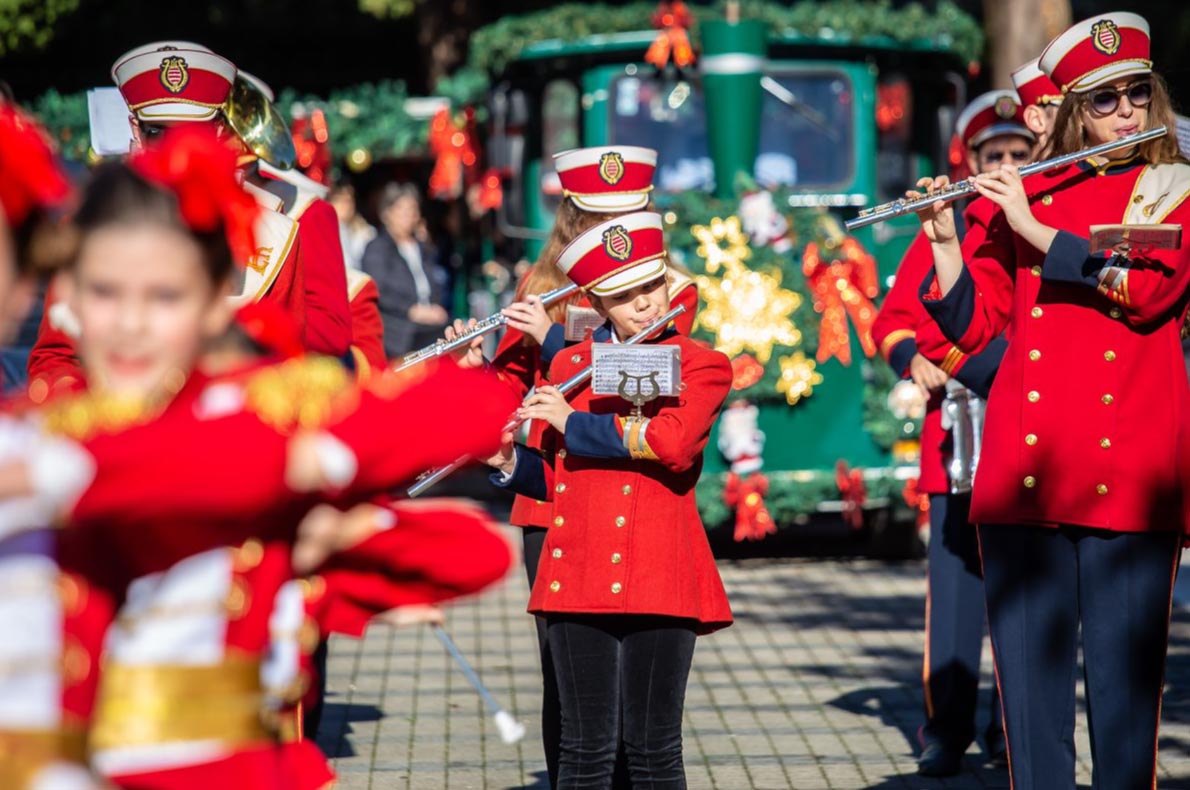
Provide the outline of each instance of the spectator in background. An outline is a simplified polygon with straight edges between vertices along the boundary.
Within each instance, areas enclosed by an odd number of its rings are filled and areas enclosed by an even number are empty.
[[[391,360],[440,338],[448,319],[448,313],[442,305],[447,273],[438,263],[436,250],[425,240],[418,191],[410,185],[393,183],[384,187],[379,204],[379,216],[384,230],[366,246],[360,268],[374,280],[378,286],[380,310],[383,319],[385,352]]]
[[[343,249],[345,262],[349,269],[360,269],[365,248],[377,235],[376,229],[366,221],[358,211],[355,190],[351,184],[338,184],[331,191],[328,198],[338,217],[341,245]]]

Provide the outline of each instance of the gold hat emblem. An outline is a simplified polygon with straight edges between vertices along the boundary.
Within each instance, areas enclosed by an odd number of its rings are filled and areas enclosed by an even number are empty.
[[[632,239],[625,227],[621,225],[616,225],[603,233],[603,242],[605,254],[614,260],[622,262],[628,259],[631,255],[633,247]]]
[[[190,78],[188,65],[183,57],[177,56],[164,58],[161,63],[159,75],[161,84],[171,93],[178,94],[186,87]]]
[[[1010,96],[1001,96],[996,101],[994,107],[996,115],[1002,119],[1010,119],[1014,117],[1016,113],[1016,104]]]
[[[1105,19],[1097,22],[1092,26],[1091,37],[1093,47],[1104,55],[1111,56],[1117,53],[1122,43],[1122,37],[1116,24],[1111,19]]]
[[[603,154],[601,157],[599,167],[599,174],[602,180],[609,185],[614,186],[622,179],[625,173],[625,166],[622,156],[617,152],[614,151]]]

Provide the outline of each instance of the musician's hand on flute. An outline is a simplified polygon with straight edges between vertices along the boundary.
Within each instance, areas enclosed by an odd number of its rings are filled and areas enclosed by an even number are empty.
[[[466,348],[456,351],[453,357],[460,368],[468,369],[482,367],[485,362],[482,347],[484,336],[476,336]],[[452,326],[448,326],[445,331],[445,337],[447,341],[453,340],[476,326],[477,322],[473,317],[466,324],[460,319],[456,319]]]
[[[956,240],[957,235],[952,204],[940,200],[917,212],[923,231],[932,244],[945,244]],[[926,192],[912,191],[906,191],[906,197],[912,200],[924,198],[951,185],[946,175],[934,178],[926,177],[918,180],[917,186]]]
[[[942,369],[935,365],[921,354],[917,353],[912,358],[909,367],[911,378],[928,402],[932,393],[939,391],[945,386],[949,377]]]
[[[1019,168],[1013,165],[1003,165],[997,170],[977,176],[974,180],[976,190],[1001,208],[1012,230],[1042,252],[1048,251],[1050,245],[1057,234],[1057,230],[1041,223],[1034,215],[1019,172]]]
[[[501,438],[501,447],[496,453],[483,460],[484,464],[506,475],[511,475],[515,468],[516,462],[514,439],[515,427],[504,432]]]
[[[522,420],[537,419],[544,420],[561,433],[565,432],[566,421],[570,414],[575,411],[566,400],[564,395],[555,387],[549,386],[543,386],[534,392],[517,412],[517,417]]]
[[[553,323],[547,313],[539,296],[530,294],[523,302],[515,302],[501,311],[507,320],[507,325],[533,338],[540,346],[544,341],[545,337]]]

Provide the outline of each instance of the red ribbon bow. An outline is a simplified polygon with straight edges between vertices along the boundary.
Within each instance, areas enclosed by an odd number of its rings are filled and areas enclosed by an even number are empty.
[[[435,113],[430,125],[429,145],[436,158],[435,164],[429,180],[429,195],[437,199],[450,200],[459,197],[462,193],[466,171],[474,171],[478,162],[474,141],[475,133],[474,111],[471,107],[464,110],[464,121],[461,126],[453,120],[449,110],[444,108]]]
[[[653,24],[660,32],[645,54],[645,60],[659,69],[665,68],[672,56],[674,64],[680,68],[686,67],[694,62],[694,54],[687,31],[693,25],[693,17],[685,3],[680,0],[667,1],[663,0],[652,18]]]
[[[768,492],[769,482],[766,476],[758,471],[744,478],[733,472],[729,472],[726,479],[723,494],[724,503],[736,509],[735,527],[733,537],[737,543],[745,540],[756,541],[776,532],[776,526],[765,504],[764,499]]]
[[[860,530],[863,526],[863,507],[866,502],[866,486],[861,468],[849,469],[848,464],[840,458],[836,465],[836,483],[840,492],[843,505],[842,510],[842,516],[844,523],[854,530]]]
[[[34,209],[50,207],[63,201],[70,192],[70,184],[57,162],[46,136],[33,119],[11,106],[3,105],[0,109],[0,208],[9,225],[15,227],[23,223]]]
[[[824,262],[817,243],[809,242],[803,254],[803,272],[811,286],[814,310],[822,315],[816,360],[821,364],[834,355],[845,367],[851,363],[850,337],[847,316],[855,323],[861,346],[866,356],[873,357],[877,349],[870,333],[878,311],[872,301],[880,293],[875,261],[854,238],[846,238],[839,245],[840,258]]]
[[[235,261],[243,267],[255,251],[254,226],[260,211],[258,204],[242,187],[237,179],[235,151],[220,141],[212,130],[200,124],[186,124],[168,129],[161,141],[133,155],[129,161],[130,167],[144,178],[170,190],[177,196],[180,214],[188,226],[196,232],[212,232],[222,227]]]

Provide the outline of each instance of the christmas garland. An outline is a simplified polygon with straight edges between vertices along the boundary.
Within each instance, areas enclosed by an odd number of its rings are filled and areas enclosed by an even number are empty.
[[[775,523],[784,529],[795,529],[800,525],[807,523],[812,514],[819,512],[834,512],[819,508],[822,502],[837,502],[841,499],[836,474],[833,470],[765,471],[769,486],[764,502]],[[703,474],[696,487],[696,496],[701,517],[707,529],[730,528],[735,516],[735,509],[724,502],[723,496],[726,474]],[[879,503],[909,511],[904,498],[905,482],[897,478],[892,469],[870,470],[865,476],[866,499],[869,504]]]
[[[904,46],[932,46],[946,48],[967,63],[978,62],[984,49],[984,35],[977,21],[948,0],[941,0],[934,12],[915,2],[895,9],[889,0],[866,2],[862,0],[803,0],[791,6],[767,0],[744,0],[740,4],[740,18],[761,20],[768,24],[772,36],[791,38],[800,36],[843,43],[880,39]],[[498,75],[529,46],[544,41],[577,42],[590,36],[645,31],[656,8],[655,2],[638,2],[620,6],[568,2],[537,13],[506,17],[473,33],[470,41],[470,66]],[[724,18],[725,0],[710,6],[691,6],[696,22]],[[698,47],[698,25],[690,32],[693,44]]]

